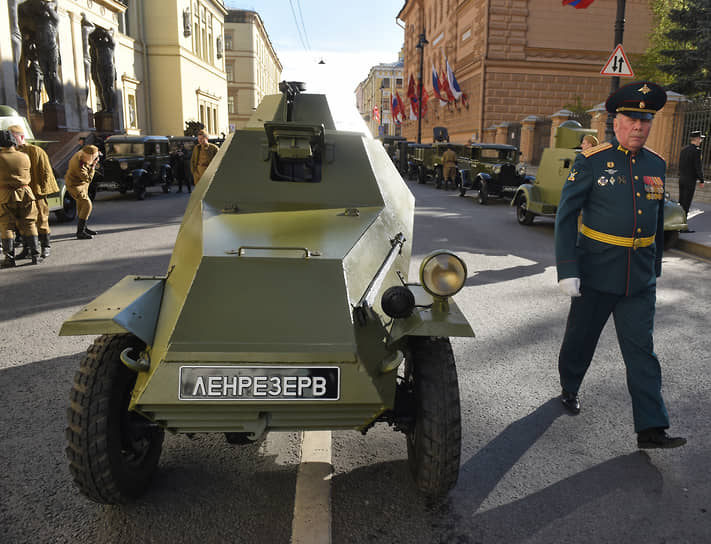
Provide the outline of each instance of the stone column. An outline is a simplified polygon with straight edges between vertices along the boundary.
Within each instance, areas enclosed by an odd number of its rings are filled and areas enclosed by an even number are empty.
[[[508,129],[511,123],[504,122],[496,127],[495,142],[497,144],[506,144],[508,140],[507,135],[508,137]]]
[[[570,110],[562,109],[555,113],[551,117],[552,121],[549,147],[555,147],[555,135],[558,127],[564,122],[569,119],[572,113]]]
[[[481,143],[495,143],[496,139],[497,126],[491,126],[482,130],[482,134]]]
[[[600,103],[593,108],[585,112],[591,115],[591,128],[597,131],[596,135],[600,143],[604,142],[605,140],[606,121],[608,115],[603,103]]]
[[[522,120],[521,137],[520,149],[521,153],[520,158],[520,162],[532,163],[534,156],[535,127],[538,120],[538,117],[531,115]]]

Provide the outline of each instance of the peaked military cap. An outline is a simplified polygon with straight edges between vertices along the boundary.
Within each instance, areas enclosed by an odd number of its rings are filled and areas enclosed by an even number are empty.
[[[697,130],[691,132],[689,137],[692,139],[695,138],[700,138],[704,139],[706,137],[701,131]]]
[[[623,86],[609,96],[606,102],[606,110],[610,113],[620,113],[632,118],[645,119],[652,119],[655,113],[663,107],[668,99],[665,90],[657,84],[647,81],[638,81]]]

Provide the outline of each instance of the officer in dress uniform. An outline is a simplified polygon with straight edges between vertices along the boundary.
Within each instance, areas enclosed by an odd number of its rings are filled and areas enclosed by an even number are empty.
[[[198,143],[193,149],[191,157],[191,171],[194,182],[196,185],[212,160],[217,153],[219,149],[216,145],[208,142],[208,133],[203,129],[198,132]]]
[[[14,125],[7,128],[13,133],[18,144],[18,149],[24,153],[30,158],[31,168],[31,179],[30,186],[36,199],[36,204],[38,213],[36,223],[41,250],[41,255],[43,259],[50,256],[50,242],[49,209],[47,195],[59,192],[59,188],[54,175],[49,157],[41,147],[25,142],[24,128],[19,125]],[[30,254],[30,246],[24,246],[22,252],[16,257],[18,260],[28,258]]]
[[[700,146],[705,136],[701,131],[692,131],[690,135],[690,144],[682,149],[679,159],[679,203],[685,211],[688,217],[689,211],[696,187],[697,179],[703,187],[704,181]],[[679,232],[690,233],[695,231],[687,229]]]
[[[661,391],[661,368],[653,347],[653,329],[656,295],[656,278],[661,274],[666,160],[645,146],[654,115],[666,102],[666,93],[658,84],[643,81],[624,85],[606,100],[606,110],[614,115],[614,139],[578,154],[563,188],[555,226],[555,246],[559,289],[573,298],[559,357],[559,370],[562,389],[561,401],[574,415],[580,412],[578,392],[591,361],[601,332],[611,313],[627,372],[628,389],[632,399],[634,426],[639,448],[671,448],[685,445],[686,439],[668,436],[669,419]],[[578,215],[582,210],[582,224],[578,233]]]
[[[37,208],[35,202],[35,197],[30,187],[30,160],[27,155],[17,150],[17,143],[12,132],[1,129],[0,134],[0,237],[4,255],[0,268],[15,267],[14,240],[14,229],[16,224],[19,228],[25,245],[30,248],[32,264],[38,264],[39,250],[38,234],[35,222],[37,217]]]

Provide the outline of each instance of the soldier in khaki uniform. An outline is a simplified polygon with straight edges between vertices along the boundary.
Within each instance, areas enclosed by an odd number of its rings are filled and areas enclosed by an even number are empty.
[[[450,180],[455,187],[456,185],[455,178],[456,174],[457,156],[456,152],[454,151],[452,147],[448,147],[442,156],[443,170],[443,176],[445,184],[445,189],[449,189]]]
[[[39,240],[41,247],[41,258],[47,258],[50,254],[49,206],[47,200],[47,195],[58,192],[59,190],[48,155],[41,147],[26,143],[24,129],[21,125],[14,125],[7,128],[13,133],[18,144],[18,149],[29,156],[31,165],[31,178],[30,187],[36,199],[37,213],[38,213],[36,222]],[[16,259],[29,258],[30,248],[26,245]]]
[[[78,221],[77,228],[77,239],[92,239],[92,236],[98,234],[96,231],[87,228],[86,224],[93,208],[91,200],[88,193],[89,186],[94,176],[95,168],[99,158],[99,151],[97,147],[93,145],[87,145],[77,152],[70,160],[67,172],[65,176],[65,180],[67,191],[77,202]]]
[[[17,150],[15,138],[10,131],[0,131],[0,235],[1,243],[5,257],[0,267],[6,268],[15,266],[14,244],[14,226],[18,226],[23,237],[24,244],[29,247],[32,260],[32,264],[38,264],[39,250],[38,231],[35,223],[37,216],[37,209],[34,195],[30,187],[30,160],[27,155]]]
[[[218,151],[219,149],[216,145],[208,142],[208,133],[203,129],[198,132],[198,144],[194,148],[191,157],[191,171],[195,185],[199,180]]]

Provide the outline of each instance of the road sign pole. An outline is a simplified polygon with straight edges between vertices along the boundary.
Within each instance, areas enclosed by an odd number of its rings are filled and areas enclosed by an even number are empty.
[[[617,11],[615,24],[614,43],[615,45],[623,43],[623,39],[625,18],[625,14],[626,0],[617,0]],[[609,141],[614,136],[613,123],[614,114],[608,113],[605,135],[605,139]],[[611,81],[610,90],[610,95],[619,89],[619,76],[613,76]]]

